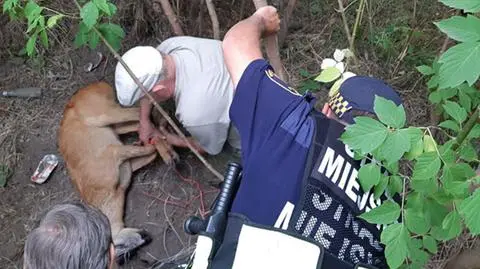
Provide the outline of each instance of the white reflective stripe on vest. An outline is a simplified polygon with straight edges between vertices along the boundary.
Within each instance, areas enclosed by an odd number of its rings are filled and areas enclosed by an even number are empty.
[[[313,269],[317,268],[317,264],[322,253],[320,247],[312,243],[297,238],[281,232],[251,226],[247,225],[243,225],[240,234],[238,244],[232,269],[262,269],[266,268],[285,269],[299,268],[306,269]]]
[[[209,264],[209,259],[211,252],[213,244],[213,240],[207,236],[199,235],[197,239],[196,249],[195,250],[195,254],[192,266],[192,269],[204,269],[208,268]]]

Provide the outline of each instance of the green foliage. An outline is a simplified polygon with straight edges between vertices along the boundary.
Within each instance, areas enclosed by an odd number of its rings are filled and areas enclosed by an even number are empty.
[[[25,48],[25,51],[28,56],[34,56],[37,51],[37,43],[40,42],[47,50],[50,44],[48,32],[53,29],[63,20],[68,19],[78,23],[78,31],[75,38],[74,43],[77,47],[87,45],[92,49],[96,48],[100,41],[100,37],[94,28],[97,28],[107,41],[116,50],[120,49],[121,41],[125,35],[124,31],[120,26],[109,21],[116,13],[117,7],[108,0],[97,0],[87,1],[79,10],[77,15],[65,14],[60,11],[54,10],[54,7],[48,7],[40,6],[35,0],[29,0],[23,5],[24,1],[14,0],[6,0],[3,4],[3,12],[9,14],[12,19],[21,19],[26,20],[27,26],[26,33],[28,37]]]
[[[391,224],[399,218],[400,214],[400,206],[395,202],[388,200],[381,205],[373,209],[368,212],[362,214],[360,217],[370,223],[377,224]]]
[[[315,81],[326,83],[332,82],[333,81],[337,79],[341,76],[341,74],[340,70],[334,67],[329,67],[322,71],[315,79]]]
[[[358,172],[358,176],[360,184],[363,190],[368,191],[374,186],[378,184],[379,184],[381,178],[380,167],[374,163],[370,163],[361,167]]]
[[[11,169],[6,165],[2,164],[0,164],[0,187],[5,187],[9,178],[11,177],[12,173]]]
[[[453,8],[465,10],[463,11],[467,12],[476,12],[480,11],[480,2],[476,0],[441,0],[439,1],[446,5]]]

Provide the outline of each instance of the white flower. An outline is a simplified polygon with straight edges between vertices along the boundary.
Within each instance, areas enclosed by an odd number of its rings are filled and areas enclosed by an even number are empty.
[[[339,79],[345,80],[351,77],[355,76],[357,75],[353,73],[345,70],[345,65],[343,61],[344,60],[352,55],[351,51],[349,49],[345,49],[341,50],[340,49],[336,49],[334,53],[333,58],[326,58],[322,61],[321,65],[321,69],[324,70],[328,68],[334,67],[341,73],[341,77]]]

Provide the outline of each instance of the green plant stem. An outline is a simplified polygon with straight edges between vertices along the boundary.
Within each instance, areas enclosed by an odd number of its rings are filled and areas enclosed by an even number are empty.
[[[107,47],[114,56],[122,65],[130,76],[148,98],[154,106],[173,128],[178,135],[184,140],[188,147],[207,168],[219,179],[223,182],[223,176],[215,169],[206,160],[193,146],[180,129],[171,118],[168,114],[155,100],[150,94],[146,88],[139,80],[117,52],[109,43],[105,38],[101,32],[95,27],[91,28],[95,31],[102,41]],[[82,9],[77,0],[73,0],[79,9]]]
[[[82,18],[69,14],[63,13],[47,7],[43,6],[43,9],[49,11],[58,15],[62,15],[62,16],[74,19],[80,19]]]
[[[464,141],[470,132],[473,128],[479,117],[479,108],[477,107],[474,112],[465,124],[462,129],[459,133],[456,139],[456,141],[452,146],[452,150],[456,151],[458,148]]]
[[[352,38],[350,46],[350,50],[353,54],[354,55],[353,57],[356,62],[355,49],[354,44],[357,32],[361,19],[363,11],[365,4],[365,0],[360,0],[359,6],[357,10],[356,18],[354,26],[352,32]]]

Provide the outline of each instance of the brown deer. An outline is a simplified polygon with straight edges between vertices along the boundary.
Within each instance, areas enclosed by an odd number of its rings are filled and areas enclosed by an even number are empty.
[[[117,258],[122,258],[131,251],[148,242],[149,238],[145,231],[133,228],[125,228],[123,219],[126,191],[130,184],[133,172],[153,161],[158,153],[167,164],[172,165],[178,156],[169,144],[162,140],[153,145],[138,146],[122,144],[117,135],[137,131],[139,124],[139,108],[123,108],[115,102],[115,96],[113,88],[105,82],[97,82],[83,88],[74,94],[65,108],[59,130],[58,139],[59,150],[65,161],[67,169],[73,183],[85,202],[100,209],[109,219]]]

